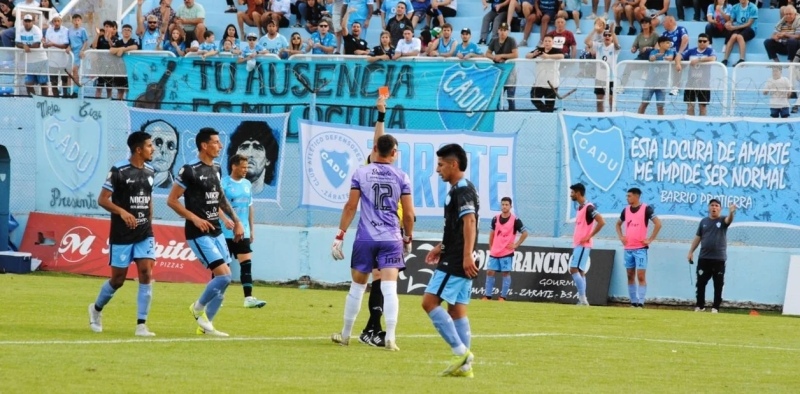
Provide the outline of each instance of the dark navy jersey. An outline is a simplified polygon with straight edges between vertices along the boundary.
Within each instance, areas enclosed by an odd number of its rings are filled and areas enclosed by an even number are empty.
[[[442,251],[437,269],[456,276],[467,277],[463,268],[464,237],[463,216],[471,213],[475,214],[476,222],[475,227],[476,235],[474,244],[468,247],[474,251],[477,245],[477,228],[479,205],[479,196],[473,184],[466,179],[462,179],[454,186],[450,190],[446,198],[446,203],[444,211],[444,218],[445,222],[443,234]]]
[[[186,239],[190,240],[206,235],[217,236],[222,233],[219,218],[220,199],[224,197],[221,185],[221,170],[219,164],[208,165],[199,160],[193,163],[184,165],[180,170],[175,180],[179,185],[185,189],[183,196],[186,209],[190,211],[202,219],[209,221],[215,228],[211,232],[205,233],[199,229],[188,219],[185,223],[185,231]]]
[[[111,202],[130,213],[136,218],[137,227],[131,230],[118,214],[112,214],[109,238],[110,244],[131,244],[139,242],[153,236],[150,204],[152,196],[154,170],[149,164],[145,164],[143,168],[138,168],[132,165],[128,159],[116,163],[112,166],[103,185],[104,189],[111,191]]]

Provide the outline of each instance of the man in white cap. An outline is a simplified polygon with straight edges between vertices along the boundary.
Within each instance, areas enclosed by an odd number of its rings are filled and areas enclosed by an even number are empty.
[[[259,52],[262,48],[257,44],[258,36],[253,32],[247,34],[246,38],[247,40],[247,45],[243,45],[241,52],[238,59],[237,58],[237,63],[247,62],[246,67],[248,72],[252,71],[256,65],[256,61],[255,59]]]
[[[27,74],[26,79],[27,94],[32,95],[35,93],[34,85],[38,84],[43,86],[42,91],[42,95],[47,95],[47,89],[48,79],[46,73],[46,64],[47,56],[45,52],[41,50],[42,46],[42,32],[40,28],[34,24],[34,19],[32,15],[26,14],[23,18],[23,27],[16,30],[15,46],[24,50],[28,70],[37,74]]]
[[[54,68],[62,69],[66,69],[72,65],[68,58],[71,51],[68,35],[68,28],[62,26],[62,17],[55,13],[51,18],[52,28],[47,29],[43,43],[44,48],[62,49],[65,52],[53,51],[48,52],[49,65]],[[56,75],[50,75],[50,83],[52,87],[52,96],[59,97],[58,82],[59,77]],[[61,84],[63,91],[62,97],[66,97],[70,96],[67,75],[61,75]]]

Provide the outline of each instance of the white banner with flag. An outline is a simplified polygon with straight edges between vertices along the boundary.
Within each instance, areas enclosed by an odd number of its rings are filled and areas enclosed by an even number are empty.
[[[417,217],[442,217],[449,185],[445,184],[436,172],[437,162],[436,152],[441,146],[456,142],[467,151],[468,165],[466,176],[475,186],[479,193],[480,201],[480,217],[487,219],[500,212],[500,201],[502,197],[514,195],[514,154],[516,134],[500,134],[447,130],[386,130],[398,139],[398,157],[394,164],[409,175],[412,183],[412,196]],[[300,135],[302,170],[302,196],[301,205],[307,207],[341,210],[349,195],[351,178],[356,168],[365,164],[372,147],[374,131],[370,128],[328,123],[300,121]]]

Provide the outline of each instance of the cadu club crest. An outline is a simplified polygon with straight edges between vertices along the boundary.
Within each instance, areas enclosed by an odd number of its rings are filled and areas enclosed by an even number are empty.
[[[319,157],[323,171],[328,181],[336,188],[338,188],[348,179],[350,171],[350,155],[345,152],[332,151],[321,149]]]
[[[446,129],[459,129],[474,130],[478,125],[486,110],[491,103],[494,96],[498,90],[498,85],[502,73],[502,69],[492,66],[479,69],[476,63],[465,67],[460,62],[443,71],[436,96],[440,119]]]
[[[610,190],[619,178],[623,168],[625,147],[621,128],[614,126],[605,130],[599,130],[595,128],[588,132],[575,130],[572,135],[575,156],[582,171],[595,186],[606,192]]]
[[[65,187],[72,191],[78,190],[89,182],[95,173],[99,163],[100,147],[103,146],[101,125],[96,121],[90,118],[79,118],[73,117],[63,118],[54,114],[44,125],[46,131],[43,135],[45,156],[52,170],[52,174],[58,178]],[[70,124],[80,124],[75,127]]]

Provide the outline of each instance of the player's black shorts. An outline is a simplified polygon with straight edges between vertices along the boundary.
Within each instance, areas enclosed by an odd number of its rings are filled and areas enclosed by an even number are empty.
[[[227,239],[226,237],[226,242],[231,256],[236,257],[237,255],[244,254],[252,253],[250,242],[249,238],[243,238],[238,242],[234,242],[233,239]]]
[[[689,103],[693,103],[696,101],[701,104],[706,104],[710,102],[710,98],[711,94],[710,90],[702,90],[684,89],[684,102]]]

